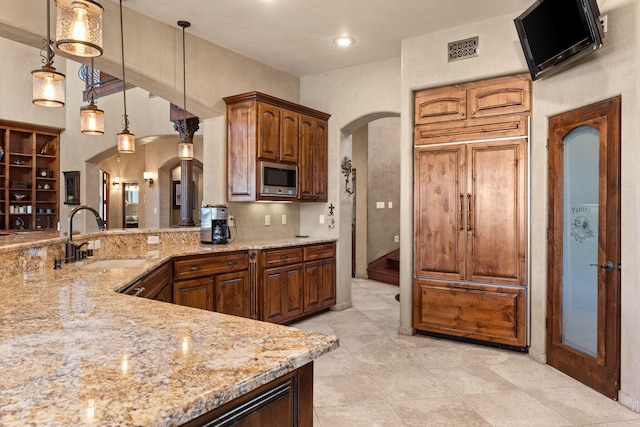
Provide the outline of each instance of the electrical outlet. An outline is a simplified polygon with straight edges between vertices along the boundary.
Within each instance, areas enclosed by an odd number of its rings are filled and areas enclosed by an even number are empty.
[[[398,235],[395,235],[394,237],[394,241],[395,243],[399,243],[399,239],[400,240]]]
[[[159,244],[159,236],[150,236],[152,235],[148,236],[148,244]]]
[[[283,214],[281,220],[282,218],[282,225],[286,225],[287,223],[287,215],[285,214]]]
[[[228,219],[228,226],[231,227],[235,227],[235,217],[233,216],[229,216]]]
[[[376,202],[376,209],[384,209],[385,207],[385,203],[383,202]]]
[[[393,208],[393,202],[389,201],[388,204],[388,208],[391,209]]]
[[[265,215],[265,226],[270,226],[271,222],[271,220],[270,215]]]
[[[325,215],[321,214],[320,216],[319,214],[319,224],[325,224]]]
[[[94,243],[94,249],[100,249],[101,245],[101,241],[99,240],[95,240]]]

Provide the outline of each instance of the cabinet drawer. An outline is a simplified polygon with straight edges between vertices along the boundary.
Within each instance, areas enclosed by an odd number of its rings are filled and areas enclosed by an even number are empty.
[[[303,256],[302,248],[298,247],[293,248],[277,249],[265,250],[263,253],[263,267],[266,268],[274,267],[302,262],[302,254]]]
[[[304,247],[304,260],[309,261],[328,258],[335,257],[335,243],[325,244],[313,245]]]
[[[248,252],[235,252],[235,253],[212,255],[183,259],[174,261],[174,280],[181,280],[199,277],[204,277],[224,273],[248,269],[249,263]]]

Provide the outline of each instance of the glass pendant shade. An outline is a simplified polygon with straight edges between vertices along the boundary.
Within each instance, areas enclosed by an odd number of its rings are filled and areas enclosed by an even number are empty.
[[[178,146],[178,153],[180,160],[192,160],[193,158],[193,143],[189,142],[185,142],[181,141]]]
[[[81,119],[80,123],[81,129],[81,133],[89,135],[104,135],[104,112],[97,107],[93,101],[89,105],[82,107],[80,113]]]
[[[122,131],[122,132],[117,134],[117,149],[119,153],[135,153],[135,135],[130,133],[127,128]]]
[[[92,0],[56,0],[57,13],[56,30],[56,40],[55,45],[62,51],[74,56],[85,57],[96,57],[102,55],[103,51],[102,44],[102,25],[103,7],[98,3]]]
[[[61,107],[65,105],[65,75],[56,71],[52,66],[44,65],[41,69],[32,71],[33,91],[32,102],[37,105],[47,107]]]

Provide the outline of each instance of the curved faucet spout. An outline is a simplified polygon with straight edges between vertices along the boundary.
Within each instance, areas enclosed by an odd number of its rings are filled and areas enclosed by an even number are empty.
[[[106,225],[97,210],[89,206],[85,205],[80,205],[75,208],[69,213],[68,218],[67,240],[72,242],[73,228],[73,218],[76,213],[81,210],[87,210],[91,211],[95,215],[99,230],[103,231],[106,229]]]

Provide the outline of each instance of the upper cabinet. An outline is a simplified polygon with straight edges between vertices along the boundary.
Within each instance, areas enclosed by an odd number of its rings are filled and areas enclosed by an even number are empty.
[[[465,141],[477,139],[484,139],[489,135],[493,138],[519,136],[526,133],[526,114],[531,110],[530,92],[531,82],[528,74],[521,74],[513,76],[502,77],[484,81],[459,84],[432,89],[427,89],[415,92],[415,145]]]
[[[228,201],[283,200],[292,200],[292,197],[270,196],[259,195],[260,175],[259,162],[280,163],[286,167],[297,166],[297,195],[293,199],[297,201],[327,201],[328,169],[327,155],[328,151],[327,133],[329,114],[315,110],[258,92],[251,92],[224,98],[227,106],[227,157]]]
[[[59,196],[59,131],[53,129],[35,128],[25,125],[0,122],[0,229],[17,230],[37,230],[56,229],[58,220]]]

